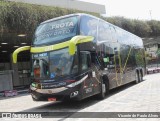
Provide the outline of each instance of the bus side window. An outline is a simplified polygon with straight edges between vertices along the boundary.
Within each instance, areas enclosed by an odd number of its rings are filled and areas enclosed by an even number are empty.
[[[88,52],[81,52],[81,70],[83,71],[88,69],[91,65],[91,60],[90,53]]]
[[[85,35],[94,36],[94,40],[93,41],[94,43],[97,39],[97,33],[98,23],[98,19],[88,16],[83,15],[81,18],[80,30],[80,34],[83,35]]]
[[[78,61],[77,52],[74,57],[74,60],[72,69],[71,73],[74,74],[72,73],[77,73],[78,71]]]

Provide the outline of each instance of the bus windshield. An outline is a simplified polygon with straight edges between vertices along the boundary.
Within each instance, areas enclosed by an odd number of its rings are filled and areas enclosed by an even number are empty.
[[[48,77],[52,79],[57,77],[64,76],[76,73],[78,72],[78,63],[77,54],[74,54],[72,57],[68,52],[68,48],[64,48],[64,49],[53,51],[48,53],[34,54],[33,57],[33,71],[32,76],[34,76],[36,78],[48,78]]]
[[[64,48],[66,49],[63,49],[51,52],[50,55],[50,78],[53,78],[59,76],[69,75],[77,72],[78,70],[77,60],[77,56],[76,54],[73,56],[71,56],[68,52],[68,48]]]
[[[39,45],[47,43],[57,43],[64,40],[65,39],[67,39],[76,35],[77,31],[77,25],[78,17],[76,16],[72,16],[74,17],[70,17],[57,20],[49,22],[47,22],[43,24],[40,25],[37,29],[35,33],[34,39],[33,42],[34,45]]]

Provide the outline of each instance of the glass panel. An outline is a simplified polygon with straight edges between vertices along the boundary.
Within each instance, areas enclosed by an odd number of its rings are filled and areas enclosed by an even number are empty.
[[[56,42],[60,40],[66,39],[67,38],[72,37],[76,35],[77,27],[77,23],[78,19],[77,16],[73,16],[75,17],[71,17],[58,20],[45,23],[46,24],[41,24],[37,29],[35,34],[34,43],[32,44],[42,44],[52,42]]]
[[[113,34],[116,32],[112,33],[114,32],[111,30],[111,25],[104,21],[100,20],[99,22],[98,29],[98,41],[102,41],[111,42],[112,40],[112,34]]]
[[[33,64],[32,62],[33,68],[31,74],[31,76],[34,76],[36,78],[43,78],[48,76],[49,74],[49,68],[48,57],[48,53],[43,53],[39,54],[34,54],[32,55],[33,61],[32,60]]]
[[[67,48],[60,50],[51,52],[50,55],[50,78],[54,78],[58,76],[62,76],[71,74],[72,73],[76,73],[78,70],[78,64],[76,58],[77,55],[75,54],[74,56],[70,56],[68,52],[68,48]],[[74,66],[73,64],[74,62]],[[73,66],[73,70],[72,68]]]
[[[85,53],[81,53],[81,57],[82,69],[81,67],[82,71],[89,69],[88,68],[87,55],[86,53]]]
[[[94,42],[97,38],[97,28],[98,24],[97,26],[98,20],[98,19],[87,16],[83,16],[81,17],[80,30],[80,34],[83,35],[89,35],[94,37]]]

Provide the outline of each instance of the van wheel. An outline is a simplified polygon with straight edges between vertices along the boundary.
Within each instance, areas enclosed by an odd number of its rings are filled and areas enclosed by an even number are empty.
[[[140,77],[138,72],[136,72],[136,84],[140,82]]]

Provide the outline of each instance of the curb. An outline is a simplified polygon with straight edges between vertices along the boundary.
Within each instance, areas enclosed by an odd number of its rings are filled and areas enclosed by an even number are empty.
[[[29,89],[24,89],[26,90],[17,90],[19,91],[15,90],[13,91],[16,91],[16,95],[7,96],[5,95],[5,91],[1,92],[0,93],[0,98],[5,97],[12,97],[22,94],[29,93]],[[12,91],[12,90],[11,89],[11,91]]]

